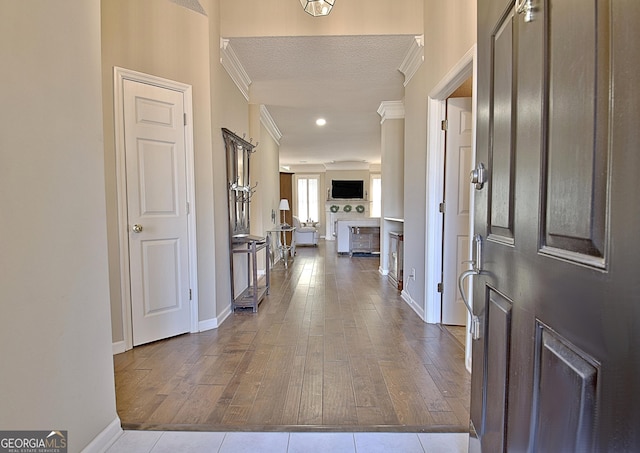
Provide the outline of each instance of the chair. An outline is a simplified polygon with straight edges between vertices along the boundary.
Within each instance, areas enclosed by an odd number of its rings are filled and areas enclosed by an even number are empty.
[[[319,234],[317,229],[312,226],[303,226],[300,221],[298,217],[293,216],[293,225],[296,229],[294,233],[296,246],[303,245],[308,245],[317,246]]]

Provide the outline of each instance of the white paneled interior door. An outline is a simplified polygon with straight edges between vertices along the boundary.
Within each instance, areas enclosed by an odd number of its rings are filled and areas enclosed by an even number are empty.
[[[471,98],[449,98],[447,102],[447,120],[445,168],[445,189],[444,198],[445,202],[443,248],[443,281],[442,304],[442,323],[453,325],[466,325],[467,313],[457,285],[457,277],[470,266],[464,262],[468,260],[470,228],[469,220],[470,208],[470,186],[468,176],[472,168],[472,125]]]
[[[134,346],[190,331],[190,314],[188,217],[184,112],[184,93],[130,80],[124,80],[123,92],[124,126],[131,304],[131,315]]]

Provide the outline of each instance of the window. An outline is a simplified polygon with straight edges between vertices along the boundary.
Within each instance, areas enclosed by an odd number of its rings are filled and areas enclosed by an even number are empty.
[[[319,208],[318,204],[319,198],[319,175],[311,175],[297,176],[296,174],[297,186],[297,215],[301,222],[310,221],[319,222]]]
[[[371,205],[371,210],[370,217],[381,217],[381,206],[382,202],[381,197],[381,174],[372,174],[370,178]]]

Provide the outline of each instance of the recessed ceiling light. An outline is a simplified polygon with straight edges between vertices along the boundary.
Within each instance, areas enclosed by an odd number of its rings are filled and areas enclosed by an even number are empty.
[[[320,118],[316,120],[316,124],[319,126],[324,126],[326,124],[326,120],[324,118]]]

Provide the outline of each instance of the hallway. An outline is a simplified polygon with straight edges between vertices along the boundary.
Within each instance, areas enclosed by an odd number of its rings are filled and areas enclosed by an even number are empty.
[[[286,271],[280,262],[273,268],[271,294],[261,303],[258,313],[235,312],[218,329],[196,334],[188,334],[142,346],[114,356],[117,408],[123,428],[138,430],[238,431],[431,432],[467,432],[470,376],[464,366],[464,348],[459,339],[442,326],[423,323],[400,297],[400,293],[378,272],[379,258],[336,256],[334,242],[321,241],[319,247],[298,247],[296,257]]]

